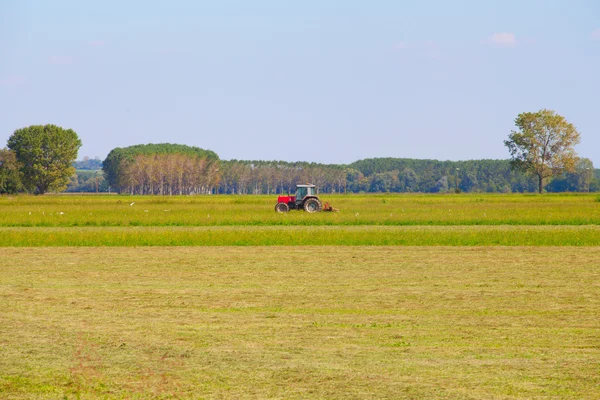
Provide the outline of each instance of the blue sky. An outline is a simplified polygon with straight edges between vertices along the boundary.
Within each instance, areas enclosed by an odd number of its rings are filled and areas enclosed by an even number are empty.
[[[328,163],[348,163],[362,158],[381,157],[428,158],[450,160],[509,158],[503,143],[520,112],[551,108],[577,126],[583,138],[577,152],[600,166],[600,77],[600,2],[595,0],[449,1],[233,1],[131,1],[1,0],[0,5],[0,147],[16,129],[29,125],[51,123],[76,130],[84,143],[78,155],[104,158],[112,148],[144,143],[180,143],[214,150],[223,159],[301,160]]]

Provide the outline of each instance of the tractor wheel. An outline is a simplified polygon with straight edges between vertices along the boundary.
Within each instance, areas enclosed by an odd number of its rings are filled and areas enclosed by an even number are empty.
[[[309,213],[319,212],[322,211],[322,204],[319,199],[315,198],[310,198],[305,201],[304,206],[304,210]]]
[[[275,211],[281,213],[285,213],[289,211],[289,206],[285,203],[282,202],[275,205]]]

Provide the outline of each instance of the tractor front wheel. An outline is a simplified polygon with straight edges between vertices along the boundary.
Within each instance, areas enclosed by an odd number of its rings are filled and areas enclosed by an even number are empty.
[[[281,203],[276,204],[275,209],[276,212],[283,213],[287,213],[289,210],[289,206],[285,203],[281,202]]]
[[[319,199],[314,198],[310,198],[305,201],[304,206],[304,210],[309,213],[321,212],[322,208],[322,204]]]

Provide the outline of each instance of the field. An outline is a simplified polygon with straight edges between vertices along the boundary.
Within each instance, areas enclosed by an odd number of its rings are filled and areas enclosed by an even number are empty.
[[[596,195],[353,195],[325,195],[324,200],[339,208],[341,212],[312,214],[294,211],[283,215],[274,212],[274,196],[198,196],[190,197],[90,196],[0,197],[0,246],[150,246],[193,245],[508,245],[600,245],[600,201]]]
[[[5,398],[115,398],[439,398],[597,398],[600,394],[600,319],[600,251],[595,248],[560,248],[336,247],[156,248],[4,249],[2,253],[4,261],[0,320],[0,384]]]
[[[337,213],[274,213],[272,196],[153,197],[89,196],[0,197],[0,398],[17,399],[340,398],[450,398],[455,399],[600,398],[600,203],[595,195],[406,195],[322,196],[341,211]]]
[[[28,196],[0,197],[0,227],[59,227],[198,226],[411,226],[436,225],[440,226],[477,225],[600,225],[600,197],[596,195],[484,195],[463,194],[459,195],[323,195],[322,199],[342,210],[338,213],[308,214],[294,211],[286,214],[274,213],[275,196],[182,196],[170,197],[148,196],[52,196],[38,197]]]

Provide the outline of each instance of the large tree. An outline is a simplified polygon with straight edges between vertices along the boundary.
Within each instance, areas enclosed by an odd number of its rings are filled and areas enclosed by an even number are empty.
[[[49,191],[63,191],[69,182],[69,178],[74,174],[75,169],[72,165],[76,158],[81,142],[77,134],[72,130],[48,124],[31,126],[16,130],[8,140],[8,147],[16,153],[17,159],[20,163],[24,186],[29,190],[39,194],[43,194]]]
[[[508,139],[503,142],[508,147],[511,157],[511,166],[515,169],[537,177],[539,194],[543,192],[543,181],[547,178],[560,175],[565,172],[573,172],[578,158],[573,146],[580,142],[580,135],[576,128],[563,117],[551,110],[543,109],[537,112],[520,113],[514,121],[518,131],[512,131]]]

